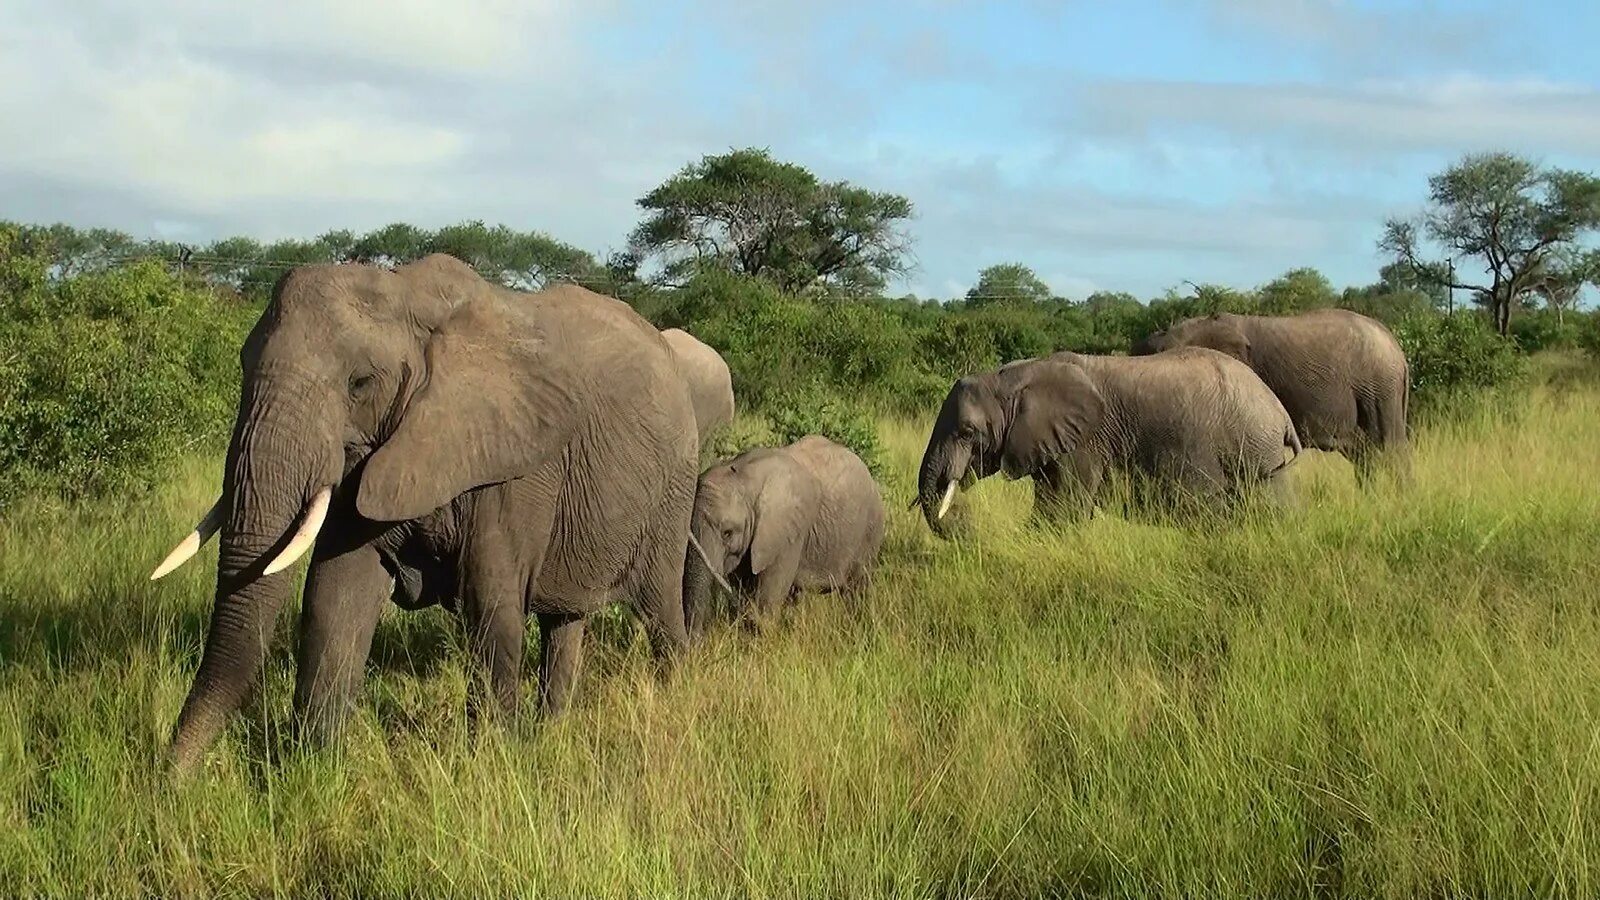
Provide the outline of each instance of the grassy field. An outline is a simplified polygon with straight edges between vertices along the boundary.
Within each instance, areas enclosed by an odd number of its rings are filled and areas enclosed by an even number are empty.
[[[981,534],[962,546],[939,543],[905,506],[924,426],[887,422],[893,519],[878,580],[863,598],[807,597],[782,632],[759,639],[723,633],[698,650],[670,684],[658,684],[632,627],[594,633],[579,699],[570,717],[535,729],[469,734],[463,720],[466,670],[451,619],[441,611],[385,615],[356,726],[338,753],[291,753],[282,733],[293,676],[287,641],[280,643],[261,695],[192,783],[168,787],[157,762],[199,656],[213,577],[214,551],[158,585],[144,577],[214,493],[218,461],[199,459],[158,495],[74,512],[33,506],[0,523],[0,884],[5,894],[713,896],[1596,896],[1600,879],[1600,383],[1571,360],[1544,360],[1538,384],[1499,413],[1488,407],[1418,431],[1415,486],[1362,494],[1344,460],[1312,453],[1298,466],[1299,510],[1208,527],[1166,528],[1109,516],[1053,534],[1027,525],[1028,487],[990,480],[957,506]]]

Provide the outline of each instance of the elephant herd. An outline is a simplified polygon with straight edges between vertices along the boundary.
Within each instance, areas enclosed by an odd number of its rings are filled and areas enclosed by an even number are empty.
[[[455,612],[497,707],[518,710],[527,617],[540,625],[538,709],[552,715],[566,707],[579,666],[586,618],[618,598],[630,601],[662,666],[669,666],[713,621],[769,622],[798,590],[854,589],[867,577],[879,553],[887,518],[880,490],[861,458],[825,437],[810,435],[784,447],[752,449],[700,472],[704,436],[733,419],[734,397],[728,367],[715,351],[681,330],[658,331],[623,302],[566,284],[528,295],[492,285],[455,258],[435,254],[391,271],[368,265],[305,265],[285,273],[241,349],[242,387],[219,499],[150,577],[166,575],[220,535],[214,605],[199,667],[174,729],[170,761],[179,772],[193,768],[242,704],[264,662],[274,625],[292,587],[287,567],[309,551],[298,637],[295,712],[308,739],[334,739],[354,705],[379,617],[389,602],[410,609],[440,604]],[[1090,509],[1107,473],[1123,471],[1203,497],[1232,496],[1259,482],[1281,484],[1288,451],[1309,446],[1346,453],[1364,474],[1381,451],[1404,457],[1407,371],[1404,356],[1381,324],[1331,310],[1285,319],[1225,315],[1185,322],[1145,339],[1131,358],[1055,354],[959,379],[939,411],[921,466],[916,502],[937,534],[957,488],[994,473],[1033,477],[1038,507],[1056,517]]]

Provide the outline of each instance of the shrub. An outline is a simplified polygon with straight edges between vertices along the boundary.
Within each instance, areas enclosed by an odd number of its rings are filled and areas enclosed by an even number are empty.
[[[1575,325],[1575,341],[1576,345],[1595,357],[1600,357],[1600,310],[1583,316],[1579,324]]]
[[[0,230],[0,459],[0,503],[33,488],[73,497],[129,486],[149,477],[187,448],[222,431],[234,411],[239,381],[237,351],[252,316],[248,308],[220,300],[208,289],[184,283],[154,261],[50,282],[39,259],[18,247],[15,230]]]
[[[868,410],[817,384],[807,384],[787,392],[770,405],[767,411],[776,445],[788,444],[810,434],[820,434],[850,449],[860,457],[874,476],[881,480],[886,473],[882,446],[873,414]]]
[[[1513,342],[1499,337],[1484,316],[1472,312],[1448,316],[1412,316],[1397,324],[1394,332],[1406,354],[1410,366],[1414,408],[1425,409],[1460,397],[1468,391],[1499,388],[1519,381],[1526,372],[1526,359],[1518,354]]]
[[[1570,314],[1560,319],[1553,313],[1547,310],[1532,310],[1513,318],[1510,328],[1511,335],[1520,351],[1529,354],[1547,350],[1570,348],[1577,344],[1579,336],[1578,317]]]
[[[701,466],[705,468],[733,457],[752,447],[771,446],[779,443],[768,422],[760,416],[740,414],[734,421],[712,433],[701,449]]]

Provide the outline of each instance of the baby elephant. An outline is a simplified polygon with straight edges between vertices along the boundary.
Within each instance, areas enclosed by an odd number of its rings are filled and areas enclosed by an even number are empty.
[[[685,569],[686,620],[692,634],[699,634],[713,616],[712,588],[715,581],[733,589],[736,608],[754,604],[756,624],[769,624],[797,591],[848,589],[860,585],[874,564],[885,532],[886,513],[879,490],[865,463],[850,450],[822,436],[810,435],[782,448],[754,448],[707,470],[700,478],[692,519],[691,543]],[[741,610],[734,608],[723,611],[731,616]]]
[[[1286,410],[1264,383],[1244,364],[1212,349],[1187,348],[1145,357],[1086,356],[1067,352],[1009,363],[995,371],[965,376],[952,387],[937,417],[920,467],[918,499],[930,528],[944,538],[942,520],[960,485],[1000,472],[1013,479],[1032,476],[1037,510],[1048,518],[1072,518],[1089,512],[1108,470],[1140,476],[1164,500],[1233,499],[1253,484],[1267,482],[1281,489],[1286,447],[1298,456],[1302,446]]]

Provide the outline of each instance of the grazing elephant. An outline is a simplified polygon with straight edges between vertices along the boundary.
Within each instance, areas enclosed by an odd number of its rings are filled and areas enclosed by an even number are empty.
[[[784,603],[799,590],[850,589],[860,584],[873,568],[884,534],[886,515],[881,494],[866,465],[855,453],[823,436],[812,435],[780,448],[754,448],[707,470],[700,478],[692,519],[693,553],[686,564],[685,595],[690,631],[697,634],[712,617],[711,584],[733,582],[740,600],[753,596],[757,624],[772,621]]]
[[[541,710],[553,714],[564,706],[579,664],[584,617],[620,594],[632,598],[664,662],[687,644],[681,595],[686,533],[693,505],[698,449],[691,399],[663,337],[625,304],[572,285],[527,295],[492,286],[455,258],[435,254],[392,272],[365,265],[309,265],[286,272],[241,351],[243,386],[220,498],[201,524],[151,575],[159,578],[191,556],[214,531],[222,532],[214,606],[198,672],[176,725],[170,753],[179,772],[193,767],[239,706],[263,663],[273,625],[292,583],[286,567],[311,549],[299,630],[295,715],[314,740],[336,736],[353,701],[397,561],[410,565],[458,603],[468,638],[501,708],[518,707],[526,614],[537,614],[542,638],[539,695]]]
[[[1051,519],[1088,514],[1108,468],[1143,477],[1170,495],[1236,497],[1249,486],[1265,481],[1281,487],[1286,446],[1298,457],[1301,445],[1284,407],[1248,367],[1223,354],[1199,347],[1143,358],[1081,355],[1067,352],[1009,363],[994,371],[961,377],[949,391],[936,420],[920,466],[918,500],[930,528],[947,537],[941,523],[960,485],[1002,471],[1008,478],[1033,477],[1037,511]]]
[[[1144,338],[1131,351],[1137,355],[1155,353],[1179,347],[1198,346],[1221,351],[1248,364],[1275,393],[1289,413],[1305,446],[1342,453],[1356,465],[1358,477],[1367,480],[1375,455],[1388,454],[1404,469],[1408,448],[1409,367],[1404,352],[1390,331],[1374,319],[1344,309],[1322,309],[1284,317],[1221,314],[1184,320]]]
[[[735,413],[735,401],[729,367],[716,350],[702,342],[684,330],[674,328],[661,331],[662,335],[673,352],[689,389],[702,445],[714,430],[732,421]]]

